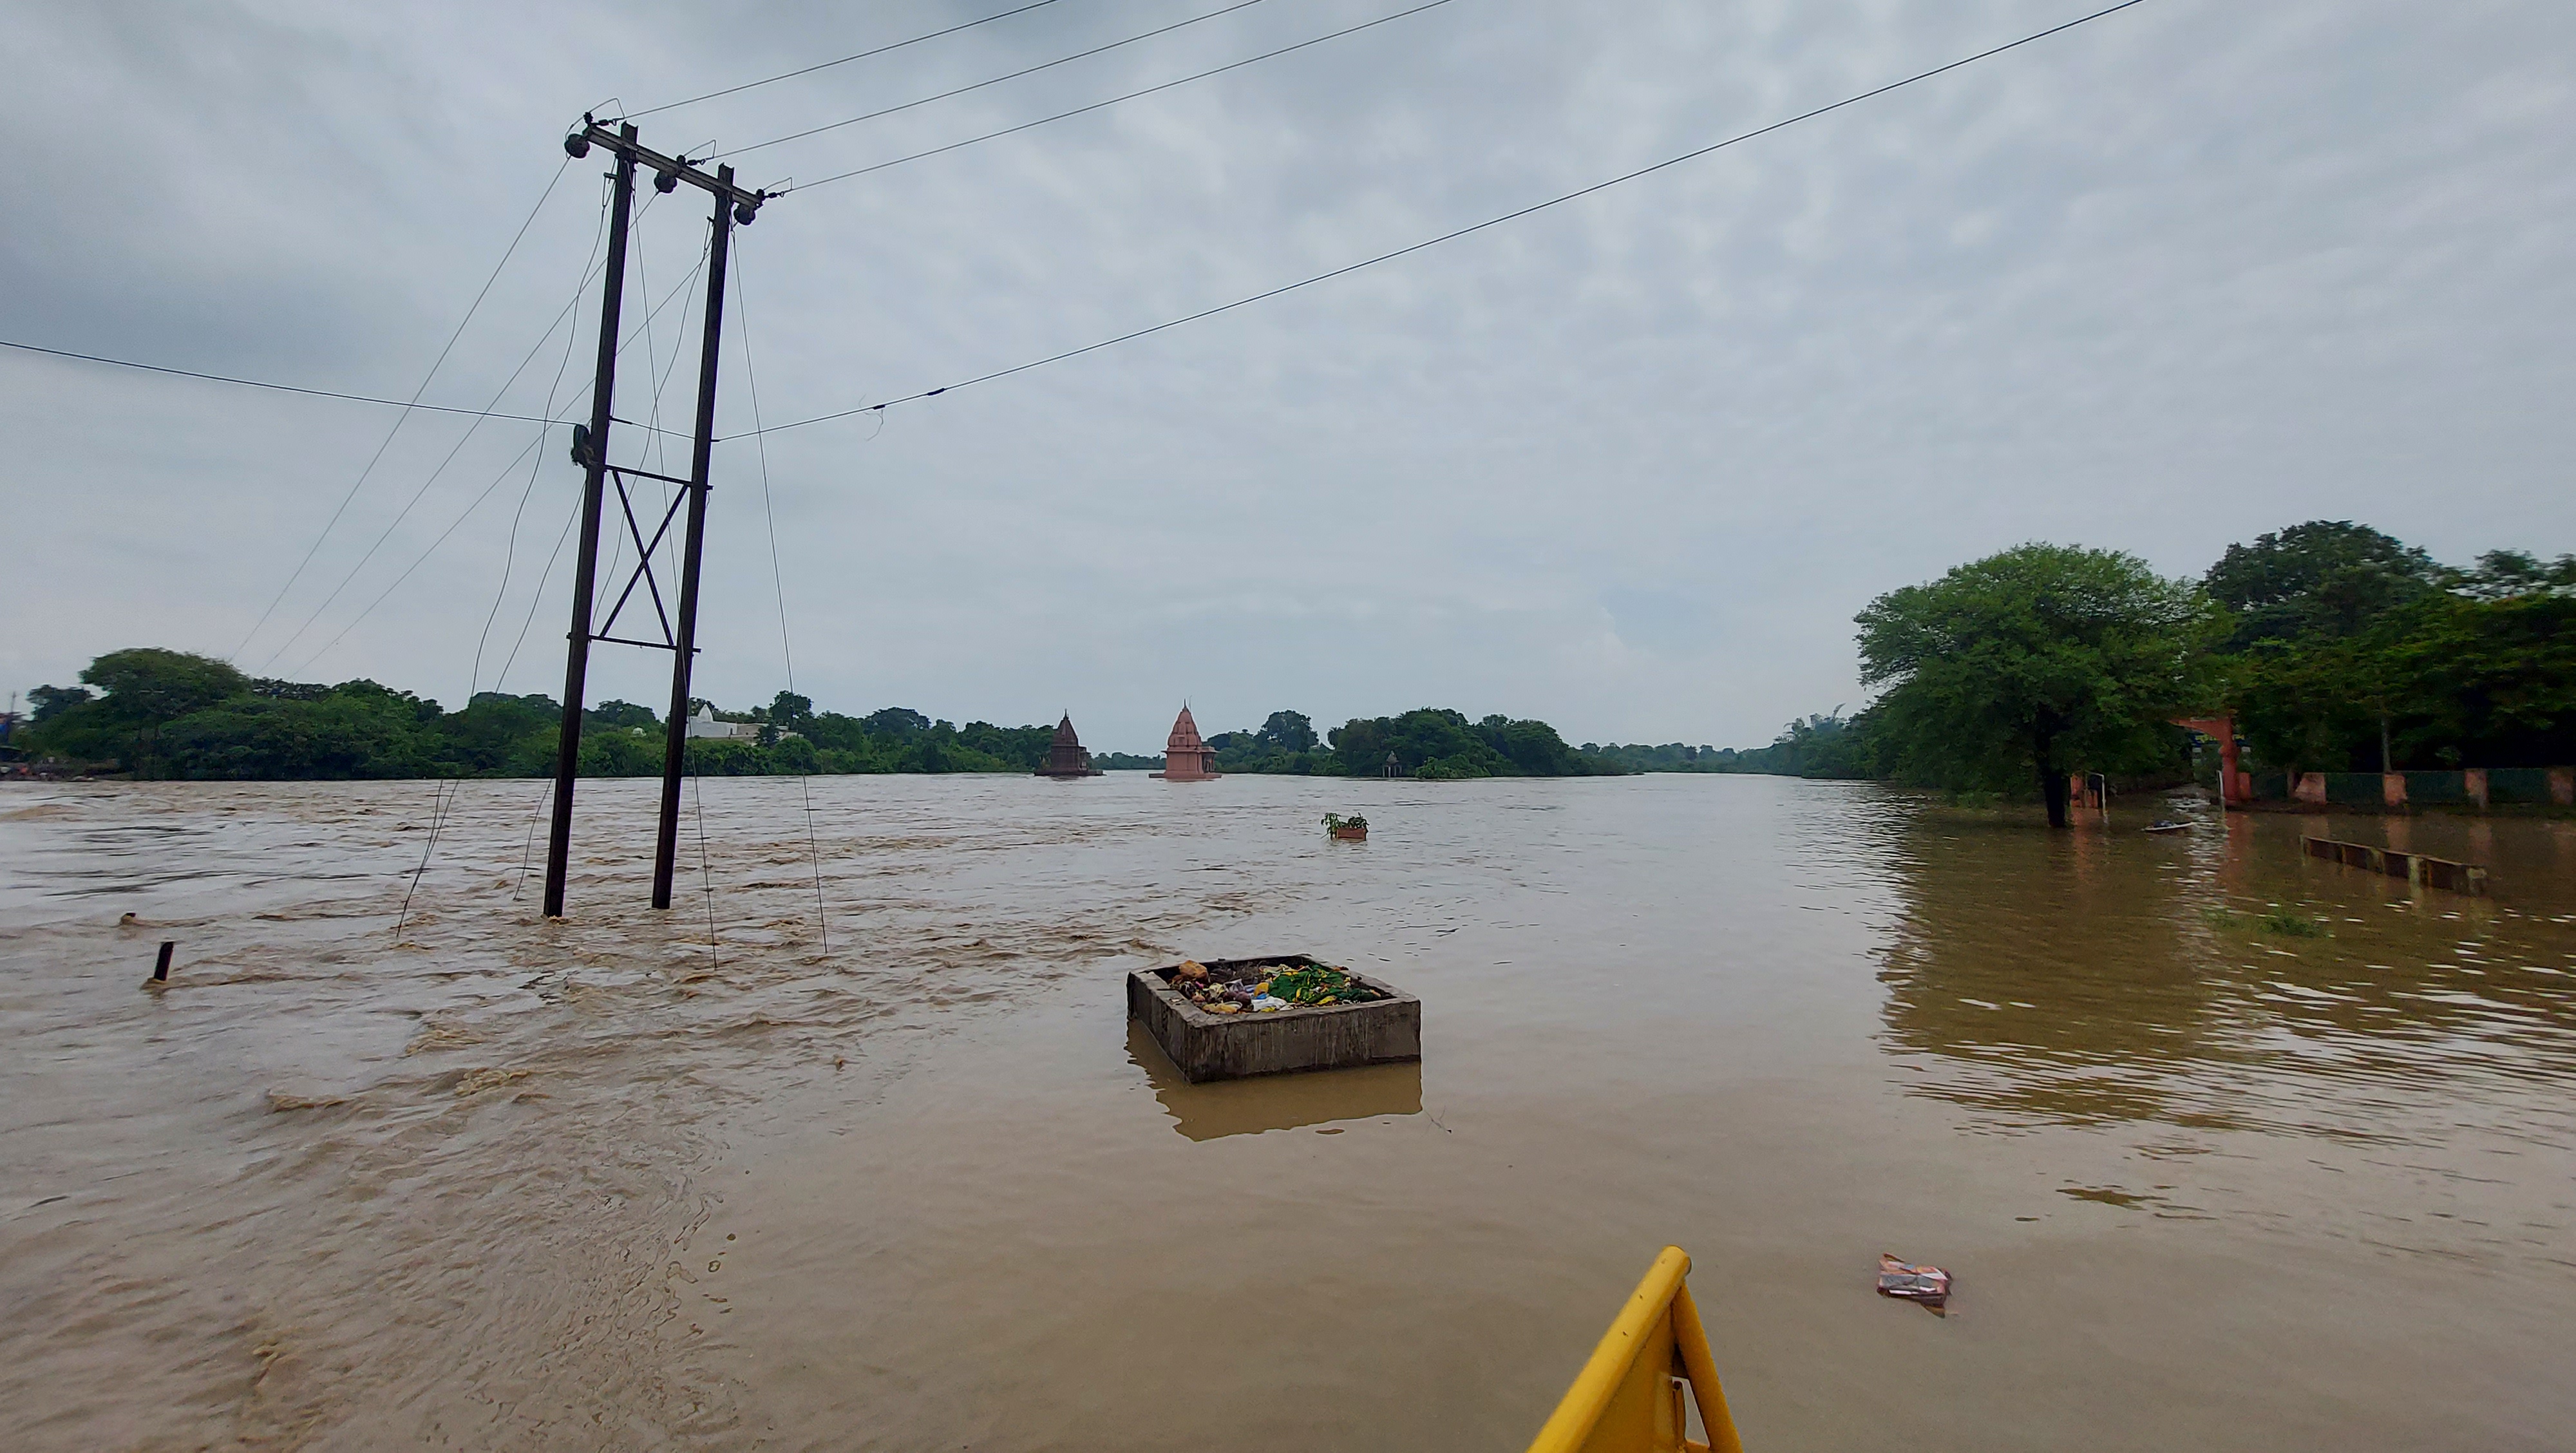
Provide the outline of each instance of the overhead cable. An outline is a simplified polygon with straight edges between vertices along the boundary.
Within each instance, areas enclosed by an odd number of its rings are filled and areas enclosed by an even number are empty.
[[[437,405],[209,373],[0,339],[0,348],[186,378],[287,393],[417,411],[503,421],[554,424],[566,423],[566,419],[480,409]],[[646,427],[621,419],[632,427]]]
[[[1053,0],[1035,0],[1029,4],[829,61],[692,97],[625,114],[613,119],[632,120],[679,107],[726,96],[868,58],[1028,12],[1057,2]]]
[[[1157,28],[1001,75],[911,101],[714,154],[710,159],[732,157],[843,128],[1023,77],[1169,33],[1258,4],[1263,0],[1235,0],[1235,3]]]
[[[407,579],[447,540],[499,485],[503,479],[514,473],[519,462],[528,459],[544,440],[544,431],[540,430],[538,436],[515,457],[509,465],[505,465],[500,475],[468,504],[438,537],[406,566],[396,580],[346,624],[333,639],[296,670],[298,675],[307,670],[367,617],[403,580]],[[358,574],[390,538],[403,521],[453,462],[480,425],[479,419],[456,444],[405,505],[402,511],[385,528],[368,551],[351,569],[341,582],[288,641],[271,654],[268,661],[272,662],[307,631],[313,627],[330,605],[356,578]],[[706,264],[703,254],[696,269],[665,294],[662,301],[648,310],[644,324],[627,334],[626,342],[629,346],[640,338],[647,338],[646,330],[651,320],[675,298],[684,295]],[[558,313],[556,322],[521,361],[519,366],[496,394],[496,399],[512,385],[550,338],[554,328],[562,323],[566,313]],[[576,400],[586,398],[594,386],[585,383],[577,392]],[[648,429],[656,433],[665,432],[650,424],[638,424],[633,427]],[[651,372],[652,362],[648,350],[647,371]],[[268,663],[264,662],[261,669],[265,670]]]
[[[2103,9],[1918,73],[1563,194],[1396,249],[1235,300],[1037,359],[871,405],[855,407],[733,435],[728,439],[775,432],[886,409],[1040,368],[1225,313],[1391,261],[1567,203],[1985,60],[2143,4],[2147,0],[2122,0]]]
[[[765,440],[755,439],[758,449],[763,504],[773,568],[773,582],[781,634],[782,656],[788,693],[795,693],[792,648],[775,525],[774,500],[766,457]],[[742,251],[731,253],[737,327],[741,342],[744,375],[756,430],[760,416],[748,318],[747,287],[743,279]],[[823,952],[829,953],[829,928],[808,776],[800,771],[798,777],[805,815]]]
[[[1429,0],[1422,4],[1349,27],[1149,87],[898,158],[826,176],[815,181],[771,189],[773,196],[854,178],[1070,118],[1182,86],[1320,44],[1448,4],[1452,0]]]
[[[513,237],[404,408],[306,552],[258,620],[232,652],[238,656],[263,627],[318,552],[400,432],[420,398],[443,365],[562,178],[571,163],[568,157],[553,175]]]

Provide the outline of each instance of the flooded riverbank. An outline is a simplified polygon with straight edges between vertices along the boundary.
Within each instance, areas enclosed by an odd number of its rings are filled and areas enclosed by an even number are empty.
[[[393,926],[435,808],[432,784],[39,785],[0,789],[0,1291],[0,1388],[29,1446],[1029,1448],[1519,1448],[1659,1245],[1682,1244],[1748,1447],[2560,1447],[2576,1404],[2557,1368],[2576,1259],[2576,823],[2536,820],[2338,823],[2341,836],[2403,829],[2421,850],[2495,865],[2497,897],[2471,900],[2301,858],[2296,817],[2238,818],[2167,838],[2133,831],[2164,803],[2060,835],[1859,785],[1709,777],[1425,784],[1242,778],[1177,786],[1118,773],[1104,779],[840,778],[812,782],[822,907],[796,782],[705,782],[706,877],[684,850],[682,912],[644,911],[651,783],[585,784],[569,923],[543,924],[524,866],[538,784],[463,785],[397,942]],[[1284,950],[1378,972],[1426,1001],[1422,1066],[1191,1088],[1125,1025],[1120,977],[1137,964]],[[1870,1293],[1880,1250],[1949,1267],[1960,1287],[1947,1319]],[[1335,845],[1314,824],[1325,809],[1366,812],[1371,841]],[[180,942],[171,989],[139,990],[161,938]]]

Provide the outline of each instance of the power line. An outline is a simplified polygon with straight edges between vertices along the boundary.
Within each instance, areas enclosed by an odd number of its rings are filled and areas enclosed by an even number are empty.
[[[263,661],[260,669],[264,671],[309,631],[381,548],[487,421],[478,417],[469,424],[444,457],[341,581],[315,608],[305,621]],[[573,297],[492,396],[491,403],[497,404],[548,343],[555,328],[562,325],[578,302],[581,286],[587,282],[586,276],[579,281]],[[541,428],[535,442],[528,446],[531,451],[543,442],[545,430]]]
[[[692,97],[625,114],[617,119],[629,121],[679,107],[726,96],[868,58],[1028,12],[1057,2],[1053,0],[1035,0],[1019,7],[829,61]]]
[[[781,631],[782,655],[788,692],[795,692],[792,649],[775,526],[775,512],[764,441],[755,435],[773,572],[773,583]],[[741,252],[732,255],[737,321],[741,342],[746,386],[750,399],[754,424],[757,431],[760,417],[748,322],[747,288],[742,277],[743,268]],[[815,829],[808,776],[800,771],[798,777],[809,841],[822,950],[829,954],[829,931],[819,856],[819,840]]]
[[[207,373],[0,339],[0,347],[55,357],[238,386],[431,413],[499,421],[550,424],[563,424],[566,419],[480,409],[437,405]],[[623,419],[631,427],[645,427]]]
[[[850,408],[751,431],[764,434],[886,409],[1040,368],[1225,313],[1406,256],[1552,208],[1889,93],[2076,28],[2147,2],[2143,0],[2120,0],[2116,4],[1953,61],[1652,164],[1443,234],[1236,300],[1027,362],[868,406]]]
[[[479,638],[469,680],[468,708],[481,687],[480,667],[499,611],[505,599],[515,565],[517,534],[539,478],[541,455],[530,460],[528,479],[513,517],[505,552],[504,568],[494,601]],[[548,390],[545,413],[552,414],[578,338],[579,329],[568,330],[563,354]],[[585,289],[591,275],[605,232],[605,207],[581,272]]]
[[[543,445],[543,431],[512,459],[427,548],[333,637],[295,669],[293,675],[299,677],[308,671],[352,632],[429,558],[499,486],[516,473],[518,464]]]
[[[1026,76],[1146,40],[1262,3],[1262,0],[1236,0],[1232,4],[1154,29],[998,76],[911,101],[716,154],[717,157],[731,157],[842,128]]]
[[[1066,119],[1175,88],[1381,25],[1450,3],[1450,0],[1430,0],[1411,8],[1184,77],[1034,120],[872,165],[827,176],[813,182],[782,187],[772,192],[773,196],[850,179]]]
[[[42,346],[0,338],[0,347],[33,353],[142,371],[260,389],[426,412],[524,422],[550,423],[555,421],[532,416],[437,405],[228,376]]]
[[[444,363],[571,163],[568,156],[552,177],[512,239],[407,404],[305,554],[233,653],[238,656],[266,623],[325,542],[411,415],[411,410]]]
[[[519,462],[527,459],[544,441],[544,431],[540,430],[538,437],[527,446],[504,468],[491,485],[487,485],[425,550],[410,563],[392,583],[344,626],[326,645],[309,658],[294,673],[299,676],[308,670],[351,632],[404,581],[428,559],[498,487],[502,480],[515,472]],[[364,567],[389,538],[456,457],[471,437],[473,429],[469,428],[467,435],[452,448],[437,470],[433,472],[393,521],[389,523],[366,554],[308,619],[269,659],[273,661],[317,622],[322,614]],[[704,257],[682,282],[666,293],[663,301],[648,311],[644,325],[627,335],[627,346],[647,335],[645,331],[651,318],[684,292],[704,268]],[[506,391],[549,339],[553,330],[551,325],[545,336],[540,339],[502,387],[501,392]],[[590,391],[591,385],[584,385],[575,398],[586,397]],[[556,322],[557,327],[562,321],[564,314],[559,313]],[[586,287],[588,279],[586,275],[582,281]],[[648,374],[651,362],[648,351]],[[636,427],[652,427],[647,424]],[[474,427],[479,428],[479,422]]]
[[[568,511],[557,541],[539,578],[520,631],[514,639],[511,650],[494,678],[493,688],[496,692],[504,685],[544,598],[545,587],[551,582],[553,569],[581,514],[581,501],[577,493]]]

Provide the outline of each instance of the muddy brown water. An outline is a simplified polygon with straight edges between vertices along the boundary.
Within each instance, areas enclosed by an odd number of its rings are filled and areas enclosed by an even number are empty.
[[[1419,785],[1252,779],[1173,785],[1117,773],[1104,779],[842,778],[811,783],[827,948],[797,782],[703,783],[704,877],[691,815],[679,912],[644,910],[651,783],[585,784],[570,922],[546,925],[522,876],[538,785],[465,784],[397,938],[394,923],[434,812],[432,784],[7,785],[0,801],[0,1398],[11,1448],[1520,1449],[1660,1245],[1681,1244],[1748,1448],[2566,1448],[2576,1417],[2576,822],[2335,818],[2334,831],[2493,865],[2497,895],[2468,899],[2302,858],[2299,819],[2146,801],[2061,835],[1867,786],[1718,777]],[[1372,968],[1426,1001],[1422,1065],[1188,1087],[1123,1020],[1122,974],[1144,963],[1283,950]],[[1947,1318],[1871,1294],[1879,1251],[1950,1268],[1958,1294]],[[1327,842],[1325,809],[1367,813],[1366,844]],[[168,990],[139,988],[161,939],[179,943]],[[2175,837],[2133,830],[2170,812],[2199,823]]]

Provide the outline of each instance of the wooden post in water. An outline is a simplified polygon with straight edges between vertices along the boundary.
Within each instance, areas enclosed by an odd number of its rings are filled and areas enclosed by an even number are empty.
[[[635,128],[628,123],[622,126],[614,176],[590,423],[575,451],[584,474],[565,679],[544,886],[543,913],[548,918],[564,917],[570,833],[582,730],[588,652],[593,636],[592,616],[617,358],[624,275],[635,168]],[[568,141],[567,149],[576,159],[589,151],[587,140],[576,148]]]
[[[675,641],[671,702],[666,728],[666,750],[651,890],[651,907],[668,910],[671,902],[700,588],[701,565],[710,475],[725,284],[736,202],[727,192],[716,193],[713,214],[697,403]],[[719,168],[718,179],[730,188],[735,173],[730,165]]]

